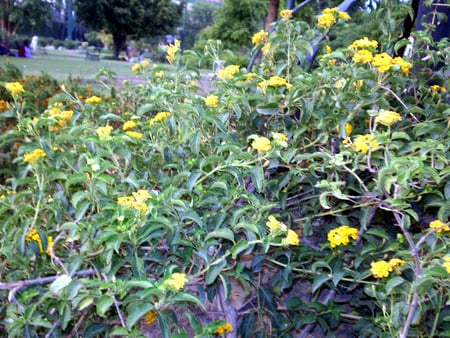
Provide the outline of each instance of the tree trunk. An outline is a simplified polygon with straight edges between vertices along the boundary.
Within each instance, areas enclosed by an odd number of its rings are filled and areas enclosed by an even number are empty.
[[[267,15],[265,22],[265,29],[266,31],[270,31],[271,29],[271,24],[277,20],[278,11],[280,3],[280,0],[269,0],[268,14]]]
[[[127,36],[122,34],[113,34],[113,54],[115,59],[119,59],[119,55],[125,46],[127,38]]]

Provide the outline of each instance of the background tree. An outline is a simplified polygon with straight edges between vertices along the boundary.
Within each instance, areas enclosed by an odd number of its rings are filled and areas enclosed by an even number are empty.
[[[21,1],[7,0],[0,0],[0,22],[2,34],[8,36],[16,33],[19,28],[31,35],[36,33],[39,29],[50,17],[52,6],[48,1],[38,0],[25,0]]]
[[[113,38],[113,53],[115,58],[118,58],[128,39],[131,35],[135,38],[161,35],[170,31],[177,25],[181,18],[181,7],[175,4],[170,0],[78,0],[75,4],[76,13],[79,19],[88,27],[96,30],[100,30],[104,29],[112,34]]]
[[[201,30],[207,27],[212,25],[214,17],[214,13],[219,7],[213,3],[205,2],[196,2],[188,12],[188,19],[186,23],[185,48],[192,48]]]

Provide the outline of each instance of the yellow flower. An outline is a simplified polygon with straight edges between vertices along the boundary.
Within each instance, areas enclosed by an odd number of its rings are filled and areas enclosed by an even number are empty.
[[[219,79],[224,80],[231,79],[238,73],[240,68],[239,67],[238,65],[229,65],[223,69],[219,69],[217,72],[217,75]]]
[[[168,63],[172,63],[175,60],[177,52],[179,51],[180,47],[180,41],[175,39],[174,44],[171,44],[167,46],[166,54],[167,52],[166,59],[170,62]]]
[[[442,259],[444,259],[444,263],[441,265],[448,271],[446,272],[450,273],[450,257],[448,256],[447,256]]]
[[[113,129],[113,127],[111,126],[103,126],[105,127],[100,127],[95,130],[99,138],[104,138],[110,135],[110,134]]]
[[[261,43],[265,43],[267,40],[268,36],[268,32],[264,31],[265,30],[260,30],[259,32],[254,34],[252,38],[252,44],[254,45],[258,45]]]
[[[287,136],[281,133],[276,132],[272,132],[272,138],[274,139],[275,143],[283,147],[287,147],[287,140],[288,140]]]
[[[372,135],[368,134],[364,134],[366,135],[357,135],[353,142],[352,147],[353,150],[357,152],[361,152],[366,153],[370,150],[368,149],[374,148],[378,146],[378,144],[376,140],[371,140]]]
[[[445,88],[438,85],[433,85],[429,88],[431,88],[433,94],[437,94],[439,91],[443,93],[445,93],[447,90]]]
[[[269,78],[268,82],[268,86],[277,87],[285,86],[289,88],[292,86],[292,85],[287,82],[286,79],[282,78],[278,76],[273,76]]]
[[[273,233],[277,231],[277,230],[286,231],[287,231],[287,228],[285,224],[280,222],[272,215],[270,215],[266,224],[269,229],[270,233]]]
[[[164,284],[170,287],[178,290],[182,289],[187,281],[186,275],[183,273],[173,273],[170,278],[165,281]]]
[[[378,47],[378,42],[375,40],[370,40],[366,37],[363,38],[358,40],[355,40],[352,44],[347,47],[350,49],[356,50],[359,49],[377,49]]]
[[[126,131],[126,135],[127,135],[133,138],[137,139],[141,139],[143,136],[143,134],[138,132],[130,131]]]
[[[226,332],[233,332],[233,328],[231,324],[227,322],[223,325],[219,326],[215,331],[214,333],[218,334],[222,334]]]
[[[214,95],[208,95],[204,100],[206,106],[211,107],[218,107],[219,100],[218,96]]]
[[[263,54],[264,55],[270,54],[269,53],[271,48],[271,44],[270,43],[266,43],[261,49],[261,50]]]
[[[401,70],[403,74],[408,75],[412,66],[411,63],[404,60],[400,57],[395,57],[393,60],[393,64],[400,66]]]
[[[390,126],[394,123],[402,120],[401,115],[393,111],[384,110],[380,110],[379,114],[376,117],[374,122],[379,123],[386,126]]]
[[[17,96],[23,93],[26,90],[24,90],[22,85],[18,82],[7,82],[5,85],[6,90],[10,92],[12,96],[16,97]]]
[[[373,56],[373,58],[371,62],[372,65],[377,68],[379,72],[383,73],[387,71],[392,67],[393,61],[392,57],[388,54],[384,52],[384,53],[377,54]]]
[[[133,192],[131,196],[118,197],[118,199],[117,204],[122,206],[126,209],[133,209],[137,210],[142,213],[145,213],[148,209],[147,204],[146,206],[146,201],[151,198],[151,195],[145,190],[141,189],[136,192]]]
[[[135,73],[139,72],[140,70],[140,65],[138,64],[133,64],[131,68],[131,71]]]
[[[328,45],[327,44],[325,48],[326,54],[331,54],[332,50],[332,48]]]
[[[450,231],[450,227],[441,221],[439,220],[435,220],[431,222],[430,221],[429,227],[432,229],[436,229],[436,232],[440,234],[441,233]]]
[[[123,125],[122,130],[126,131],[132,129],[136,126],[136,123],[133,121],[126,121]]]
[[[345,225],[344,225],[334,229],[330,230],[328,233],[327,238],[329,242],[331,247],[334,248],[341,245],[348,245],[350,241],[350,239],[356,240],[356,239],[358,235],[358,230],[355,228]]]
[[[41,149],[39,148],[29,152],[25,153],[24,156],[23,161],[26,163],[33,164],[37,163],[40,158],[46,157],[46,153]]]
[[[353,128],[351,124],[350,123],[346,123],[344,127],[345,135],[347,137],[349,137],[351,134],[353,130]],[[340,131],[340,127],[338,124],[336,128],[339,134]]]
[[[286,238],[283,239],[282,242],[283,245],[293,245],[298,246],[300,243],[299,238],[296,232],[291,229],[288,229],[287,232]]]
[[[282,19],[282,20],[286,21],[290,19],[292,16],[292,10],[287,9],[280,11],[280,15]]]
[[[149,120],[149,125],[151,126],[158,122],[162,122],[163,121],[172,115],[171,114],[170,112],[158,112],[153,118]]]
[[[331,27],[331,26],[337,22],[335,15],[331,13],[324,13],[318,17],[317,25],[318,27],[327,28]]]
[[[41,254],[44,253],[43,246],[41,239],[38,232],[37,231],[33,229],[34,230],[30,230],[25,237],[25,241],[30,242],[37,242],[39,249],[39,250]],[[47,236],[47,248],[45,252],[47,255],[51,255],[50,254],[49,248],[52,246],[53,242],[53,238],[51,236]]]
[[[351,20],[351,18],[347,12],[337,12],[338,14],[339,19],[345,21]]]
[[[145,324],[148,325],[152,324],[156,319],[157,316],[155,312],[154,311],[150,311],[146,313],[144,321]]]
[[[405,261],[401,259],[397,258],[393,258],[389,260],[388,263],[392,269],[395,269],[401,267],[404,263],[405,265]]]
[[[352,59],[355,63],[359,63],[364,64],[369,63],[372,61],[373,57],[372,52],[368,50],[364,49],[360,50],[358,50],[354,55]]]
[[[132,195],[134,198],[136,203],[140,204],[145,203],[148,199],[152,198],[151,197],[150,193],[146,190],[142,189],[139,189],[137,192],[133,192]]]
[[[142,61],[138,64],[140,64],[142,68],[148,68],[149,66],[149,62],[145,60]]]
[[[384,261],[378,261],[376,262],[372,262],[371,265],[371,270],[370,268],[372,275],[376,278],[381,278],[388,277],[390,272],[392,272],[392,268],[390,264],[388,262]]]
[[[269,151],[271,148],[270,140],[268,138],[264,137],[258,137],[252,141],[252,148],[256,150],[259,152]]]
[[[163,71],[159,71],[155,73],[155,76],[159,78],[165,77],[164,76],[164,72]]]
[[[85,103],[100,103],[102,102],[102,98],[96,96],[92,96],[88,98],[85,101]]]

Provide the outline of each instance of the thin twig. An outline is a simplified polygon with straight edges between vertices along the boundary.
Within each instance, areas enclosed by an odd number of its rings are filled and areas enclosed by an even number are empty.
[[[110,294],[110,297],[112,297],[114,304],[120,320],[121,325],[125,328],[126,326],[125,321],[123,317],[120,309],[119,304],[114,294]],[[108,280],[106,274],[102,273],[102,276],[105,281],[108,282]]]
[[[389,88],[384,86],[380,86],[380,88],[385,90],[389,92],[403,107],[404,108],[407,110],[408,108],[404,102],[401,99],[398,95]],[[418,118],[413,114],[411,113],[409,113],[413,119],[417,122],[419,122]]]

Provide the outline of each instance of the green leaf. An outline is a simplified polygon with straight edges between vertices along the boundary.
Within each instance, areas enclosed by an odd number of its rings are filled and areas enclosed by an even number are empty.
[[[105,317],[105,314],[113,304],[113,299],[111,296],[107,295],[103,295],[97,300],[96,305],[96,311],[99,316],[104,317]]]
[[[330,275],[326,274],[320,274],[315,277],[312,286],[312,293],[314,293],[325,283],[331,279]]]
[[[184,303],[189,302],[194,304],[206,310],[203,303],[198,298],[191,294],[186,292],[179,292],[172,295],[167,298],[167,302],[175,302]]]
[[[226,228],[221,228],[223,229],[218,229],[211,232],[207,234],[206,238],[205,236],[205,241],[207,241],[212,238],[224,238],[229,240],[234,243],[234,234],[230,229]]]
[[[58,296],[60,296],[65,287],[67,287],[72,280],[73,279],[69,276],[65,274],[58,276],[57,279],[50,284],[49,288],[52,293]]]
[[[255,187],[258,193],[262,191],[262,189],[264,178],[264,171],[262,167],[263,166],[255,166],[249,168],[251,178],[252,182]]]
[[[88,199],[89,195],[89,192],[85,191],[78,191],[72,196],[71,200],[71,204],[72,204],[74,208],[77,208],[78,203],[82,200],[87,199]]]
[[[87,328],[84,333],[83,336],[85,338],[99,337],[101,333],[106,332],[109,328],[109,326],[105,324],[98,323],[94,323],[87,327]]]
[[[137,115],[139,116],[144,114],[150,111],[154,110],[158,110],[158,106],[155,104],[150,104],[150,103],[142,106],[137,109],[136,114]]]
[[[206,285],[210,285],[211,284],[216,280],[217,276],[221,273],[223,268],[227,265],[226,259],[221,259],[217,264],[211,265],[208,271],[207,272],[205,279]]]
[[[396,276],[394,277],[389,279],[386,284],[386,293],[388,296],[392,292],[394,288],[404,283],[405,281],[402,277],[398,276]]]
[[[130,304],[127,308],[127,313],[128,313],[126,321],[126,326],[128,330],[131,330],[138,320],[142,317],[148,312],[152,310],[154,310],[154,308],[153,304],[138,302],[140,303],[134,303]]]
[[[230,250],[233,261],[234,260],[236,259],[238,255],[249,247],[248,241],[246,240],[239,240]]]

